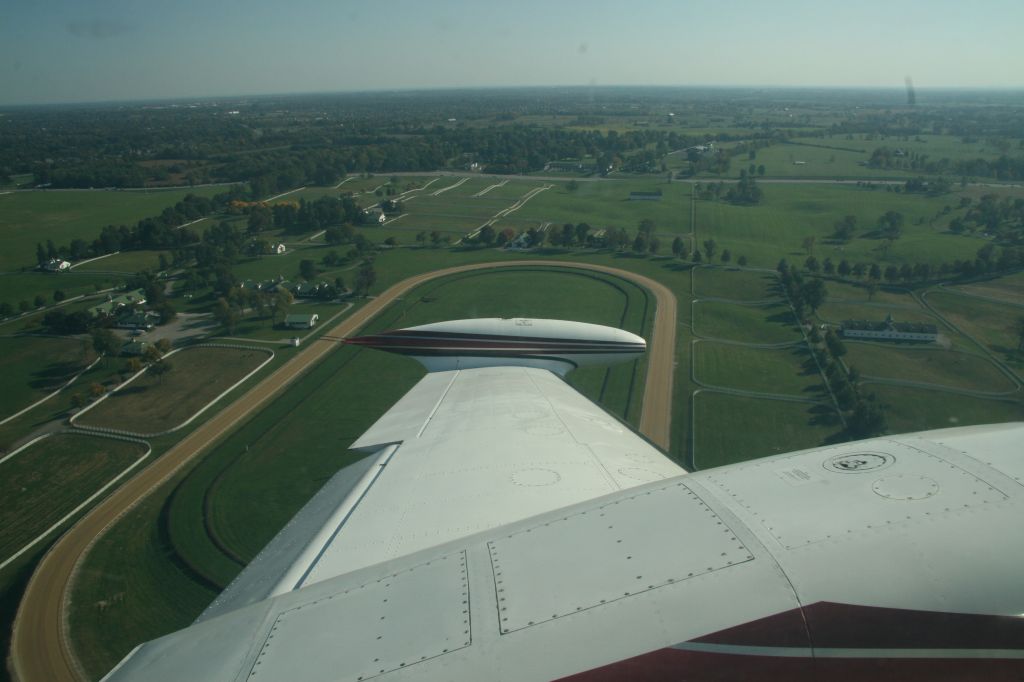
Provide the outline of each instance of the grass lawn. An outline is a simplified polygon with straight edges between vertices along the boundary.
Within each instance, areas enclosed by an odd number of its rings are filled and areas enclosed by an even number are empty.
[[[837,415],[829,407],[711,393],[704,391],[694,396],[695,447],[694,458],[698,470],[821,445],[840,431],[841,427]]]
[[[972,354],[929,346],[923,346],[867,343],[846,341],[848,352],[844,359],[847,363],[857,367],[863,375],[929,383],[978,391],[1005,392],[1014,390],[1015,386],[1001,371],[985,358]]]
[[[994,279],[950,288],[953,290],[961,290],[967,293],[1004,300],[1009,303],[1024,304],[1024,272],[1020,272]]]
[[[159,257],[162,252],[170,259],[170,252],[141,250],[139,251],[126,251],[115,254],[75,267],[73,272],[80,274],[99,272],[104,273],[114,272],[128,274],[133,274],[145,270],[155,271],[159,269]]]
[[[984,345],[994,354],[1008,364],[1020,378],[1024,379],[1024,354],[1017,350],[1018,338],[1012,328],[1024,315],[1024,310],[1017,306],[1012,306],[942,291],[927,293],[926,301],[937,310],[952,323]]]
[[[691,186],[687,183],[668,183],[662,178],[646,180],[621,180],[598,182],[579,182],[576,191],[569,191],[564,184],[559,184],[533,197],[521,208],[508,216],[515,220],[549,222],[559,226],[565,223],[587,222],[594,230],[610,227],[621,227],[633,234],[642,219],[654,220],[657,235],[669,241],[661,247],[667,252],[673,235],[690,233],[690,200]],[[630,191],[663,191],[661,201],[629,201]]]
[[[196,347],[182,350],[166,360],[173,368],[161,378],[154,377],[147,372],[127,386],[111,395],[84,415],[79,421],[82,425],[120,429],[140,433],[158,433],[179,425],[266,359],[266,353],[256,350],[244,350],[229,348]]]
[[[33,336],[0,337],[0,372],[4,379],[4,390],[0,395],[0,418],[7,417],[53,391],[90,363],[95,357],[90,341],[74,338],[41,337]]]
[[[782,303],[759,306],[734,304],[715,301],[698,301],[693,304],[694,312],[693,328],[695,335],[712,339],[720,339],[761,344],[772,344],[798,341],[802,338],[791,311],[787,305]]]
[[[312,331],[321,331],[332,317],[345,309],[345,305],[334,302],[325,302],[306,299],[299,299],[288,309],[288,314],[319,314],[319,320],[313,330],[301,329],[291,329],[275,324],[272,317],[261,317],[252,316],[244,318],[238,322],[233,332],[229,333],[222,327],[217,327],[217,336],[222,337],[283,341],[297,336],[304,337]],[[330,324],[334,326],[341,318]]]
[[[709,385],[768,393],[785,394],[804,397],[827,399],[819,373],[805,346],[801,345],[792,348],[776,349],[751,348],[705,341],[701,341],[694,345],[694,372],[697,379]]]
[[[0,560],[7,558],[70,511],[146,452],[141,444],[74,434],[58,434],[43,440],[0,464]]]
[[[888,304],[899,307],[921,309],[919,305],[910,292],[904,289],[878,286],[873,294],[869,295],[866,284],[832,280],[826,280],[827,302],[859,303]]]
[[[908,173],[900,171],[891,171],[869,168],[865,165],[870,157],[870,153],[816,147],[798,144],[778,144],[757,150],[757,157],[754,161],[740,160],[737,165],[744,168],[751,163],[765,166],[765,177],[774,178],[802,177],[853,178],[876,178],[909,177]]]
[[[948,222],[963,213],[957,209],[945,216],[935,217],[948,204],[957,204],[957,194],[936,198],[861,188],[854,185],[803,185],[763,184],[764,200],[759,206],[735,206],[725,202],[697,201],[697,240],[714,238],[720,249],[729,248],[735,257],[744,253],[753,266],[774,268],[781,257],[802,264],[808,254],[801,248],[804,237],[813,236],[818,241],[814,254],[820,262],[829,256],[836,265],[844,258],[851,262],[877,263],[881,265],[926,262],[936,265],[973,255],[987,241],[977,237],[950,234],[947,230]],[[887,254],[883,253],[883,240],[874,235],[878,218],[888,210],[895,210],[904,215],[903,236],[892,245]],[[835,223],[845,215],[855,215],[858,227],[855,238],[845,244],[830,242]]]
[[[889,433],[904,433],[930,429],[1024,420],[1024,403],[976,398],[920,389],[871,384],[867,389],[876,394],[882,405],[888,424]]]
[[[781,300],[782,296],[777,287],[778,279],[774,273],[756,272],[714,267],[702,267],[696,269],[693,279],[694,295],[700,297],[722,298],[740,301],[759,301],[771,299]]]
[[[66,298],[93,294],[100,290],[124,284],[125,274],[103,274],[74,271],[57,274],[33,271],[0,273],[0,302],[8,302],[17,312],[21,301],[26,301],[34,307],[35,297],[42,296],[48,306],[54,303],[54,293],[59,290],[63,292]]]
[[[224,187],[204,187],[189,189],[137,191],[51,191],[19,192],[0,196],[0,234],[6,246],[0,254],[0,271],[36,266],[36,244],[50,239],[59,246],[69,244],[72,239],[79,238],[92,242],[106,225],[132,225],[143,218],[159,215],[163,209],[172,206],[189,194],[209,196],[226,191]]]

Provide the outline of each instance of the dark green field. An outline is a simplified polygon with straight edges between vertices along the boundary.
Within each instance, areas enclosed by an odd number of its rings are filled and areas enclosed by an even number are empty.
[[[81,435],[61,434],[44,439],[0,464],[0,561],[6,559],[40,533],[59,520],[145,453],[145,448],[139,444]]]
[[[0,392],[0,419],[7,417],[56,390],[88,365],[96,357],[89,341],[72,338],[15,336],[11,337],[0,337],[0,373],[3,377],[5,391]]]

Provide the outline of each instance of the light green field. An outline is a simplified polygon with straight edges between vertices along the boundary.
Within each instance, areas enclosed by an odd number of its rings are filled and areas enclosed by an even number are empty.
[[[995,279],[949,288],[953,290],[959,290],[971,294],[993,298],[1020,305],[1024,305],[1024,271]]]
[[[918,306],[914,305],[914,301],[908,297],[908,302],[914,307],[881,303],[856,303],[834,302],[828,301],[820,307],[817,313],[819,318],[825,321],[838,324],[846,320],[867,320],[882,321],[890,314],[896,322],[922,322],[934,324],[938,324],[938,320],[934,316]]]
[[[67,245],[72,239],[81,238],[91,243],[107,224],[132,226],[140,219],[159,215],[163,209],[172,206],[189,194],[209,196],[225,191],[223,187],[206,187],[184,190],[120,191],[47,191],[19,192],[0,196],[0,231],[5,247],[0,254],[0,270],[12,270],[36,265],[35,244],[51,239],[58,245]]]
[[[45,439],[0,464],[0,560],[5,559],[48,528],[145,453],[145,448],[139,444],[116,440],[69,434],[58,434]]]
[[[154,377],[148,372],[104,400],[77,420],[81,425],[117,429],[139,433],[158,433],[179,425],[268,358],[266,353],[256,350],[248,351],[230,348],[197,347],[182,350],[166,360],[173,368],[161,378]]]
[[[74,338],[19,336],[15,337],[0,337],[0,373],[3,377],[4,390],[0,394],[0,419],[8,416],[51,393],[90,363],[96,357],[89,342]]]
[[[785,394],[808,398],[827,398],[819,373],[806,348],[802,345],[793,348],[777,349],[748,348],[729,344],[702,341],[694,345],[694,374],[698,380],[711,386],[740,389],[765,393]]]
[[[936,265],[972,255],[987,242],[980,238],[948,233],[945,228],[956,212],[931,223],[931,219],[947,204],[956,202],[956,195],[935,198],[859,188],[854,185],[784,185],[761,184],[765,198],[761,205],[750,207],[732,205],[725,202],[699,201],[697,205],[697,241],[714,237],[720,249],[728,248],[735,254],[746,254],[753,266],[773,268],[782,257],[795,264],[802,264],[807,256],[801,245],[804,237],[815,236],[817,243],[814,254],[820,262],[829,257],[837,264],[844,258],[852,262],[877,263],[881,265],[926,262]],[[864,236],[875,232],[878,218],[890,209],[904,214],[903,236],[893,244],[887,255],[882,252],[883,239]],[[834,231],[834,224],[845,215],[856,215],[858,227],[856,237],[845,245],[828,243]]]
[[[761,301],[771,299],[782,299],[782,294],[778,288],[778,280],[774,273],[754,272],[720,268],[701,267],[696,269],[693,278],[694,296],[729,299],[739,301]]]
[[[21,273],[8,273],[0,274],[0,301],[7,302],[18,312],[20,301],[27,301],[33,307],[36,295],[44,297],[46,305],[53,305],[55,291],[63,291],[67,299],[81,295],[89,295],[101,290],[121,285],[125,275],[113,274],[100,274],[84,272],[80,273],[76,271],[62,273],[50,273],[29,271]]]
[[[891,136],[875,136],[872,140],[868,134],[854,134],[850,140],[844,133],[824,138],[794,138],[793,142],[858,149],[864,151],[864,159],[867,160],[875,149],[882,147],[893,149],[901,149],[907,152],[927,155],[929,160],[936,161],[946,158],[951,160],[980,158],[995,159],[1002,153],[997,147],[985,141],[965,143],[960,137],[949,135]]]
[[[72,273],[85,274],[98,272],[103,273],[121,273],[128,275],[146,270],[155,271],[159,270],[159,259],[160,251],[127,251],[115,254],[75,267]],[[163,252],[166,257],[170,259],[170,253]]]
[[[694,333],[698,336],[711,339],[719,339],[760,344],[773,344],[798,341],[802,338],[791,311],[786,304],[773,304],[758,306],[734,304],[715,301],[699,301],[694,304],[694,318],[693,325]]]
[[[920,309],[920,306],[908,290],[900,288],[894,288],[878,285],[874,294],[869,297],[869,293],[866,284],[826,280],[827,302],[887,304],[902,308]]]
[[[657,235],[667,237],[690,232],[690,184],[677,182],[668,183],[662,178],[647,180],[626,180],[579,182],[578,190],[571,192],[560,184],[536,195],[520,209],[508,216],[514,220],[548,222],[556,224],[588,222],[594,229],[610,227],[624,227],[632,236],[642,219],[654,220]],[[661,201],[629,201],[631,191],[656,191],[660,189],[664,193]],[[662,246],[668,252],[670,242]]]
[[[740,158],[733,159],[733,167],[745,167],[751,163],[765,166],[765,177],[785,178],[789,177],[824,178],[877,178],[910,177],[906,172],[869,168],[866,165],[871,153],[855,152],[796,144],[778,144],[757,151],[757,157],[753,162]]]
[[[695,460],[698,470],[821,445],[837,435],[841,428],[838,418],[831,408],[799,403],[733,396],[703,391],[694,396]]]
[[[976,398],[928,390],[874,384],[867,387],[882,403],[890,433],[904,433],[932,429],[1024,420],[1024,403]]]
[[[987,359],[968,353],[929,347],[906,348],[891,344],[851,342],[845,343],[848,353],[844,358],[847,363],[857,367],[861,374],[880,377],[935,384],[978,391],[997,392],[1006,392],[1015,390],[1015,385]]]
[[[1018,338],[1013,329],[1015,324],[1024,316],[1024,312],[1020,307],[997,303],[976,298],[940,291],[927,294],[926,300],[931,305],[952,323],[984,345],[994,354],[1008,364],[1020,378],[1024,378],[1024,354],[1017,350]]]

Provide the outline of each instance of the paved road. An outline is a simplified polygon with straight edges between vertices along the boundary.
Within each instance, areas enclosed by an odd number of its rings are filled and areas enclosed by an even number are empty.
[[[185,438],[98,504],[53,545],[39,564],[27,588],[14,625],[10,659],[19,682],[74,682],[86,678],[74,655],[67,632],[66,607],[73,577],[89,549],[110,526],[189,462],[270,401],[298,377],[337,346],[337,342],[321,337]],[[666,450],[669,442],[676,321],[676,298],[667,287],[649,278],[626,271],[598,265],[551,261],[528,260],[454,267],[414,276],[398,283],[338,324],[324,336],[336,339],[350,336],[385,306],[414,287],[433,278],[469,271],[505,266],[555,266],[588,269],[616,275],[644,286],[654,294],[657,304],[648,361],[640,431],[653,442]]]

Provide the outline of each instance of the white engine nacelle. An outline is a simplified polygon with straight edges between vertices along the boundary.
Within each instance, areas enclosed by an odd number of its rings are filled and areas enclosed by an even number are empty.
[[[410,356],[418,360],[430,372],[496,366],[524,366],[548,369],[560,375],[580,366],[615,363],[635,359],[646,351],[645,339],[624,330],[587,323],[557,320],[521,318],[482,318],[447,321],[391,331],[376,335],[349,338],[346,342]]]

